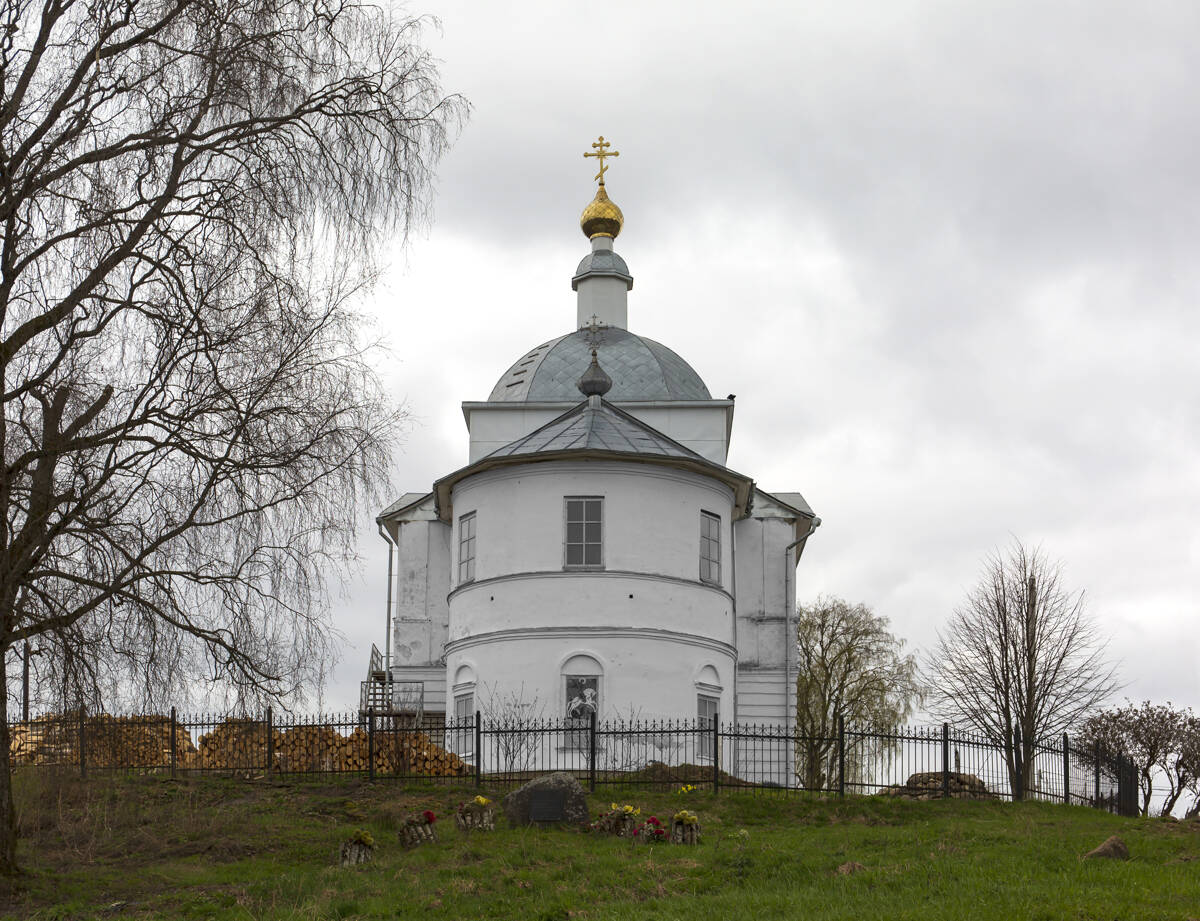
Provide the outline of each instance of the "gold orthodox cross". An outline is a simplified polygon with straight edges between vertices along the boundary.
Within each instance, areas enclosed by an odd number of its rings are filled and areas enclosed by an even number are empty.
[[[618,151],[607,151],[606,148],[611,147],[611,142],[606,142],[603,136],[599,136],[598,142],[592,142],[591,146],[597,149],[593,152],[586,152],[582,155],[586,158],[591,157],[598,158],[600,167],[598,174],[594,177],[602,187],[604,184],[604,174],[608,168],[604,163],[604,157],[616,157],[620,155]]]

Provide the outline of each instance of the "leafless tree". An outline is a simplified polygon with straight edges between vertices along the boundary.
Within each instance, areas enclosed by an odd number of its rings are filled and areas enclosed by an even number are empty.
[[[1015,541],[1008,551],[994,553],[985,562],[983,575],[962,606],[956,609],[924,664],[934,712],[955,724],[976,729],[1004,752],[1013,797],[1020,798],[1031,786],[1036,741],[1058,737],[1116,690],[1115,668],[1106,661],[1104,640],[1085,610],[1083,593],[1070,593],[1063,585],[1059,565],[1049,562],[1037,547],[1031,550]]]
[[[0,9],[0,395],[0,668],[12,646],[29,640],[40,650],[39,668],[70,704],[129,681],[149,703],[199,673],[259,696],[289,697],[318,672],[328,652],[323,573],[351,558],[356,507],[379,487],[399,413],[384,400],[347,301],[372,275],[379,242],[424,217],[433,166],[466,107],[440,90],[436,68],[420,45],[422,21],[339,0],[9,0]],[[0,713],[0,874],[16,871],[6,709]]]
[[[890,634],[888,620],[863,604],[851,605],[839,598],[822,596],[812,605],[797,608],[798,675],[797,680],[797,736],[796,771],[799,782],[808,789],[826,789],[835,769],[838,716],[848,725],[892,728],[909,718],[922,697],[915,657],[903,654],[904,641]],[[869,757],[864,743],[847,750],[847,769],[853,774],[861,772]]]

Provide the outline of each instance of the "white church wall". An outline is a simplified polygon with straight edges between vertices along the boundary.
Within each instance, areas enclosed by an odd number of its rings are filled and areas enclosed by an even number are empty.
[[[721,464],[726,462],[728,446],[729,417],[733,404],[729,399],[683,403],[635,402],[614,404],[711,461]],[[472,463],[539,428],[571,408],[572,403],[493,403],[465,402],[463,408],[470,436],[469,459]]]
[[[447,651],[447,675],[454,675],[466,664],[475,676],[476,707],[495,718],[522,716],[557,718],[567,715],[566,677],[584,661],[588,675],[598,671],[599,719],[693,718],[700,694],[719,700],[719,711],[732,713],[734,656],[731,647],[658,631],[598,627],[584,631],[560,629],[527,634],[475,636],[451,642]],[[711,673],[717,674],[720,685],[712,685]]]
[[[735,523],[737,554],[737,627],[739,662],[751,667],[782,667],[784,663],[788,612],[794,601],[794,582],[788,575],[789,560],[785,559],[785,549],[795,538],[795,523],[793,519],[751,517]]]
[[[563,715],[565,706],[562,664],[571,655],[590,655],[603,665],[602,705],[606,716],[695,716],[700,685],[718,700],[722,712],[733,712],[734,667],[732,580],[729,563],[733,493],[724,485],[695,474],[642,464],[606,462],[545,462],[486,472],[457,484],[453,493],[455,526],[465,513],[475,514],[475,579],[449,593],[450,631],[445,664],[449,677],[467,664],[477,677],[479,700],[539,699],[546,715]],[[582,570],[564,568],[564,501],[567,496],[603,496],[603,570]],[[701,582],[699,577],[701,511],[721,516],[722,571],[719,585]],[[457,572],[458,540],[455,536],[451,564]],[[707,666],[712,670],[707,681],[698,678]],[[711,673],[723,676],[715,686]]]
[[[439,665],[446,638],[449,613],[447,598],[449,590],[451,528],[439,520],[418,519],[391,524],[396,544],[394,603],[392,626],[392,669]]]
[[[609,276],[592,276],[579,282],[577,289],[577,329],[590,325],[594,321],[600,324],[625,329],[628,325],[628,283],[621,279]]]
[[[564,570],[564,501],[567,496],[603,496],[603,570],[663,575],[699,584],[700,513],[707,510],[720,516],[722,523],[722,550],[728,559],[733,493],[727,486],[699,475],[655,465],[602,461],[534,463],[484,472],[456,484],[453,494],[455,525],[465,513],[475,511],[476,545],[475,581],[516,574]],[[722,566],[720,587],[728,591],[732,580],[728,564]]]

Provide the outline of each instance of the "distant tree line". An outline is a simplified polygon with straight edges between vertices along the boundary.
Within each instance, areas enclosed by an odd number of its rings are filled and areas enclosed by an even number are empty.
[[[1190,709],[1145,702],[1101,709],[1119,686],[1102,631],[1086,611],[1083,594],[1066,588],[1060,567],[1040,551],[1018,542],[986,558],[981,577],[938,634],[937,642],[919,662],[889,630],[889,621],[866,606],[827,596],[797,610],[796,726],[803,740],[796,755],[796,778],[806,787],[823,788],[836,767],[837,721],[879,727],[898,725],[922,706],[956,727],[978,731],[1004,755],[1011,794],[1017,799],[1034,786],[1035,745],[1068,732],[1084,750],[1101,752],[1101,764],[1113,769],[1118,753],[1133,763],[1139,778],[1142,814],[1152,812],[1156,785],[1166,782],[1166,795],[1157,809],[1165,815],[1183,806],[1189,816],[1200,814],[1200,719]],[[860,767],[850,762],[844,769],[852,776]]]

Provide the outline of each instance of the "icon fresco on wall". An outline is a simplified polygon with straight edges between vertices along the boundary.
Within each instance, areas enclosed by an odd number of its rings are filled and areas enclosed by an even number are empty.
[[[567,718],[587,720],[593,714],[598,714],[599,704],[599,676],[566,676]]]

